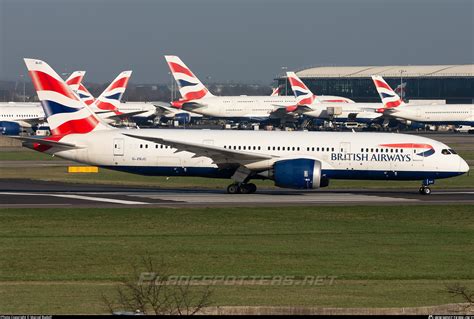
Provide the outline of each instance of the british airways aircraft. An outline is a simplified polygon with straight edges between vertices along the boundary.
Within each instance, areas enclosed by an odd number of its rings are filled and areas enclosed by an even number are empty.
[[[147,118],[155,115],[156,111],[156,107],[150,103],[135,102],[121,103],[120,101],[126,89],[132,71],[123,71],[117,76],[96,100],[82,83],[86,71],[75,71],[67,78],[66,83],[80,98],[84,103],[90,106],[92,110],[108,123],[114,123],[137,116]],[[44,122],[45,118],[45,114],[40,104],[36,102],[11,102],[7,103],[0,103],[0,135],[17,135],[33,126]]]
[[[34,102],[9,102],[7,103],[0,103],[0,135],[18,135],[22,132],[25,132],[33,127],[45,121],[45,115],[40,103]],[[74,89],[82,80],[85,73],[84,71],[76,71],[71,74],[65,82]]]
[[[18,137],[27,147],[63,158],[115,170],[145,175],[166,176],[198,176],[214,178],[230,178],[236,181],[226,188],[230,194],[256,192],[256,185],[249,182],[253,179],[272,179],[278,187],[302,189],[312,189],[327,186],[331,179],[392,180],[421,180],[420,194],[431,194],[429,186],[436,179],[462,175],[469,170],[468,164],[447,145],[428,138],[401,134],[381,133],[238,131],[168,129],[125,130],[108,126],[78,98],[55,71],[44,60],[24,59],[53,134],[47,138]]]
[[[404,120],[430,124],[447,125],[465,125],[474,127],[474,104],[454,104],[432,105],[409,105],[404,103],[397,94],[387,83],[381,76],[371,76],[384,106],[379,112],[386,116]]]
[[[271,119],[278,119],[290,117],[285,108],[294,106],[296,102],[294,96],[280,96],[276,95],[266,96],[214,96],[184,63],[178,56],[165,56],[168,65],[178,85],[182,99],[172,102],[173,107],[182,108],[208,117],[238,120],[243,120],[259,122]],[[321,101],[332,100],[342,101],[350,103],[354,101],[341,97],[327,96],[323,96]]]
[[[328,119],[335,122],[348,122],[371,123],[379,119],[382,119],[382,114],[376,112],[376,110],[384,106],[380,103],[344,103],[344,101],[335,99],[331,100],[321,100],[320,97],[312,93],[309,89],[294,72],[287,72],[287,76],[296,99],[296,105],[292,108],[287,108],[287,110],[308,116],[320,119]]]

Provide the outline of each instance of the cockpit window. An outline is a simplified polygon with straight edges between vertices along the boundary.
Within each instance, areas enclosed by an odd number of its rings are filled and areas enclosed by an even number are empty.
[[[440,152],[445,155],[449,155],[450,153],[448,149],[444,149]]]
[[[450,154],[457,154],[457,152],[452,149],[450,149],[448,150],[452,153]]]

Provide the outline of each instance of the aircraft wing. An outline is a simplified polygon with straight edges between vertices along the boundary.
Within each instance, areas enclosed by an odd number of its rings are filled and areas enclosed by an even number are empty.
[[[20,121],[28,123],[30,125],[35,125],[41,123],[45,121],[45,118],[43,117],[37,117],[39,118],[22,119],[18,121]]]
[[[202,156],[211,158],[216,165],[234,163],[239,164],[275,158],[273,156],[269,155],[238,150],[225,149],[225,148],[212,145],[207,145],[175,140],[156,137],[142,136],[123,133],[124,135],[135,138],[144,140],[169,146],[178,150],[176,152],[187,151],[196,154],[192,157],[198,157]]]
[[[174,108],[163,105],[158,104],[154,104],[154,105],[157,109],[157,111],[161,114],[172,114],[178,112],[179,112],[179,110]]]
[[[29,137],[17,136],[13,136],[15,137],[11,137],[22,141],[27,144],[37,144],[49,146],[53,147],[57,147],[65,149],[75,149],[82,148],[73,144],[55,141],[46,139]]]
[[[182,108],[187,111],[191,111],[208,106],[200,103],[194,102],[186,102],[182,104]]]
[[[109,119],[117,121],[122,120],[126,118],[133,117],[133,116],[148,112],[147,110],[138,110],[140,111],[135,111],[126,113],[116,114],[109,116],[107,116],[107,119]]]

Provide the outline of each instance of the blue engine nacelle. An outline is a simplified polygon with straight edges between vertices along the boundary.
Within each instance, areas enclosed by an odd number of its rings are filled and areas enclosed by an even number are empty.
[[[174,120],[179,121],[177,122],[181,125],[184,124],[188,124],[191,120],[191,117],[189,113],[179,113],[174,116]]]
[[[21,126],[17,123],[16,122],[0,121],[0,135],[19,135],[21,131]]]
[[[284,188],[305,189],[313,189],[328,186],[329,182],[326,177],[322,176],[321,169],[321,162],[313,159],[299,158],[301,159],[293,159],[283,160],[276,162],[273,167],[273,177],[276,186]]]

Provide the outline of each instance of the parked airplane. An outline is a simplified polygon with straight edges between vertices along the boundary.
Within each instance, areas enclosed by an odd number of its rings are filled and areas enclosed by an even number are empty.
[[[373,80],[384,106],[379,112],[385,116],[410,121],[420,122],[429,124],[446,125],[465,125],[474,126],[474,104],[453,104],[431,105],[423,105],[419,104],[413,105],[406,105],[400,98],[384,80],[381,76],[372,76]]]
[[[171,102],[173,106],[197,113],[209,117],[260,122],[272,119],[292,118],[292,116],[288,116],[286,108],[295,105],[295,98],[290,96],[214,96],[202,83],[183,62],[178,56],[165,56],[168,65],[178,85],[182,98],[181,100]],[[324,101],[337,99],[342,101],[351,102],[351,100],[339,97],[327,96],[320,98]]]
[[[7,103],[0,103],[0,135],[18,135],[22,132],[32,129],[32,127],[45,121],[45,115],[40,103],[34,102],[9,102]],[[82,81],[85,72],[81,71],[73,72],[65,82],[72,87],[73,87]]]
[[[26,130],[27,129],[31,129],[31,127],[40,123],[45,119],[44,111],[39,103],[24,102],[26,103],[18,102],[0,103],[0,135],[17,135]]]
[[[292,108],[288,108],[288,110],[311,117],[330,120],[334,122],[349,122],[372,123],[376,120],[381,118],[381,114],[376,112],[376,110],[383,106],[379,103],[343,103],[339,100],[322,100],[310,91],[309,89],[294,72],[287,72],[287,76],[296,99],[296,105]]]
[[[160,102],[155,102],[153,103],[157,110],[156,112],[158,117],[160,117],[160,122],[177,121],[181,125],[190,123],[193,121],[199,120],[204,117],[200,114],[195,113],[182,110],[171,107],[168,103]]]
[[[114,128],[107,125],[78,98],[55,71],[45,62],[33,59],[24,59],[51,127],[52,136],[41,139],[30,137],[17,137],[27,146],[43,152],[79,162],[137,174],[163,176],[199,176],[217,178],[232,178],[235,182],[226,189],[230,193],[250,193],[256,191],[256,186],[248,181],[252,179],[272,179],[278,187],[308,189],[327,186],[331,179],[423,180],[420,193],[431,194],[429,186],[436,179],[461,175],[469,170],[468,164],[445,144],[424,137],[399,134],[375,133],[239,131],[185,130],[181,129],[161,130],[157,129],[133,130]]]
[[[150,103],[137,102],[121,103],[120,100],[126,89],[127,84],[132,71],[125,71],[119,74],[96,100],[84,86],[82,82],[86,72],[84,71],[74,71],[68,78],[66,82],[77,95],[95,112],[108,123],[113,123],[127,119],[133,118],[134,121],[139,121],[143,118],[148,118],[156,115],[156,107]],[[17,135],[45,121],[45,114],[39,102],[10,102],[8,103],[0,103],[0,135]]]
[[[116,123],[128,119],[137,120],[138,117],[147,118],[155,115],[156,109],[154,105],[150,103],[136,102],[122,103],[121,101],[127,87],[132,71],[123,71],[113,80],[97,99],[94,98],[81,82],[77,87],[72,87],[74,92],[95,112],[108,123]]]

